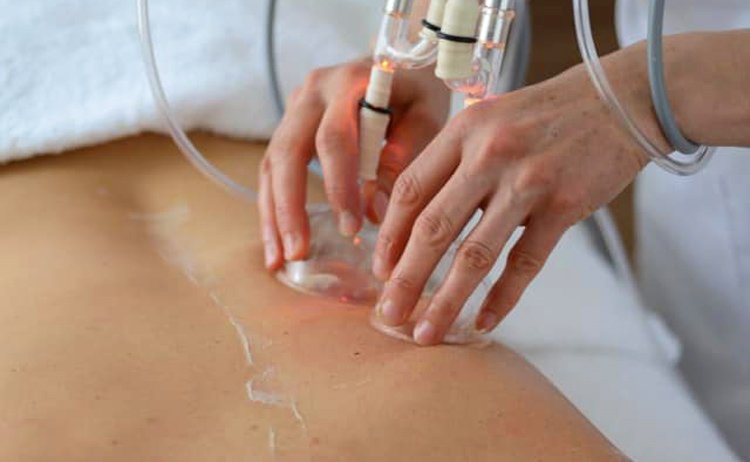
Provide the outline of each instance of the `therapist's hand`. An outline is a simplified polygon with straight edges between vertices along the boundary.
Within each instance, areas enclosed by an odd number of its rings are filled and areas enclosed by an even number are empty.
[[[595,91],[581,65],[547,82],[476,104],[459,114],[397,179],[379,237],[372,271],[387,282],[377,309],[383,323],[399,326],[409,318],[435,265],[477,209],[484,209],[482,220],[462,244],[450,271],[417,323],[413,334],[417,343],[424,345],[439,343],[471,293],[490,270],[516,227],[525,226],[522,236],[510,252],[504,272],[488,296],[476,323],[479,331],[491,331],[512,308],[540,269],[565,230],[617,196],[647,163],[647,158],[619,125]],[[650,108],[644,67],[622,58],[605,62],[617,92],[653,140],[661,137]]]
[[[305,258],[309,245],[309,226],[305,208],[307,167],[316,152],[321,163],[327,197],[338,217],[340,231],[345,235],[354,235],[359,229],[365,214],[376,223],[382,219],[395,178],[427,144],[444,124],[449,108],[449,93],[443,84],[433,76],[433,69],[397,73],[394,82],[391,103],[393,114],[378,173],[378,192],[368,191],[369,202],[363,203],[358,186],[358,102],[364,95],[371,66],[371,60],[362,60],[343,65],[316,70],[309,75],[302,86],[294,92],[287,104],[286,114],[272,137],[261,166],[258,204],[261,217],[266,266],[270,269],[277,269],[285,261]]]

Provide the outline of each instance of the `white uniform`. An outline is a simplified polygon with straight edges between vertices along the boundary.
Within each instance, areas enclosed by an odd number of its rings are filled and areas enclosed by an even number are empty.
[[[638,245],[637,252],[643,292],[647,304],[662,313],[683,342],[684,352],[681,367],[698,398],[726,435],[730,443],[742,457],[750,459],[750,149],[721,148],[707,168],[694,177],[680,178],[669,174],[652,165],[637,180],[636,196]],[[681,0],[666,3],[665,34],[690,31],[750,28],[750,2],[746,0]],[[626,46],[645,37],[648,7],[648,0],[618,0],[617,25],[621,45]]]

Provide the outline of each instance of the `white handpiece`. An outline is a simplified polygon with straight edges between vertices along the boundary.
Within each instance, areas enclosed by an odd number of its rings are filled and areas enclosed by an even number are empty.
[[[480,8],[477,0],[448,0],[445,9],[441,29],[441,34],[438,46],[438,56],[435,74],[438,78],[446,80],[469,78],[474,74],[473,59],[476,40],[476,31]]]
[[[375,65],[372,69],[369,83],[364,101],[359,113],[359,129],[360,157],[359,178],[364,181],[377,180],[377,171],[390,117],[388,110],[394,72],[390,69],[385,69],[380,65]]]

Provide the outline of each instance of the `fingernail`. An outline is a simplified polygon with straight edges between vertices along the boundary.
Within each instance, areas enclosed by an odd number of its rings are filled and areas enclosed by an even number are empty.
[[[425,319],[418,322],[414,330],[413,334],[415,342],[420,345],[429,345],[433,343],[436,335],[436,331],[435,327],[431,321]]]
[[[374,195],[372,206],[378,223],[381,223],[384,219],[388,203],[388,197],[383,191],[379,191]]]
[[[275,245],[270,244],[265,246],[265,264],[267,268],[271,268],[275,264],[278,257],[278,251]]]
[[[476,323],[476,327],[479,332],[483,334],[490,332],[496,325],[499,321],[498,315],[496,313],[487,311],[481,314],[478,319]]]
[[[284,256],[286,260],[291,260],[301,254],[301,238],[294,233],[288,233],[284,235]]]
[[[384,323],[388,325],[395,326],[401,324],[401,314],[393,302],[389,300],[385,300],[380,303],[377,308],[379,316]]]
[[[354,214],[347,210],[339,212],[339,232],[343,235],[347,237],[352,237],[357,234],[359,227],[359,223],[357,219]]]

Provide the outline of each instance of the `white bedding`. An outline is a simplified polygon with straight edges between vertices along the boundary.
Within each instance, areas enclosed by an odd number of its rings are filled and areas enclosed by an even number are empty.
[[[565,235],[531,288],[495,335],[521,353],[549,378],[602,432],[635,461],[739,461],[728,447],[714,425],[690,394],[675,366],[679,355],[679,347],[658,318],[646,312],[635,295],[616,278],[606,261],[595,252],[586,229],[577,225]]]
[[[610,439],[637,461],[736,461],[710,422],[688,394],[673,366],[677,349],[641,308],[636,296],[621,284],[596,252],[583,227],[578,226],[566,235],[537,281],[496,335],[535,363]],[[40,2],[0,1],[0,162],[92,144],[160,127],[140,61],[133,1],[124,0],[47,0]],[[266,138],[276,122],[265,65],[262,55],[262,20],[265,3],[259,0],[151,0],[157,50],[169,98],[187,128],[200,128],[243,138]],[[299,83],[310,68],[363,55],[378,21],[379,1],[343,0],[280,0],[278,43],[283,88],[288,91]]]

